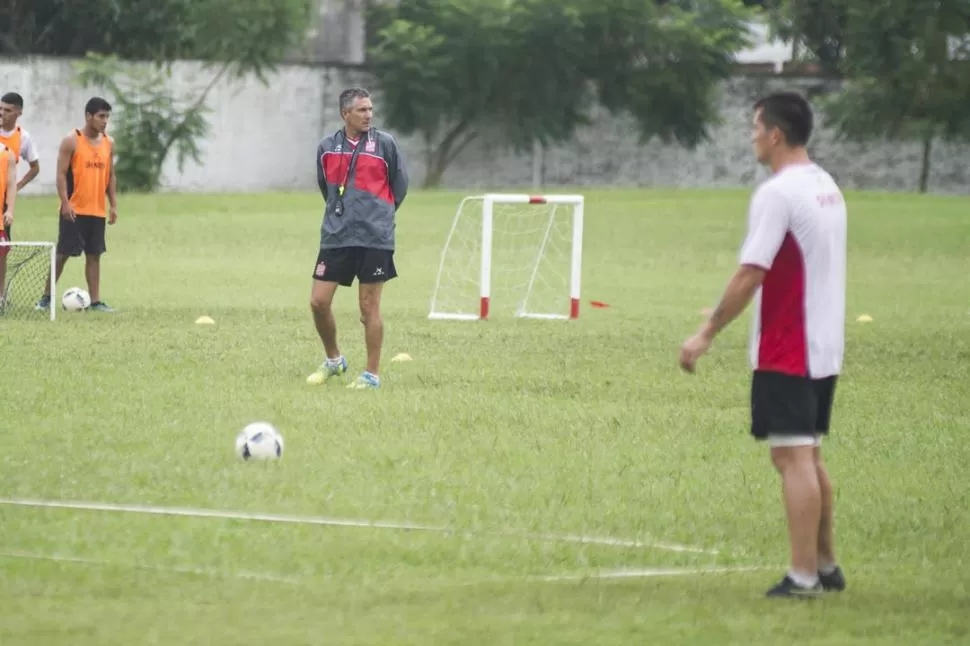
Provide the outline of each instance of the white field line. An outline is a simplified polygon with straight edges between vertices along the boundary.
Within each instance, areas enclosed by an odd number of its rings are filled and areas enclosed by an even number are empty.
[[[107,503],[0,498],[0,505],[61,509],[66,509],[204,518],[219,518],[223,519],[280,523],[431,532],[448,534],[461,533],[446,527],[416,524],[404,522],[376,521],[322,517],[286,515],[186,508],[134,505]],[[500,533],[506,536],[512,535],[535,540],[591,544],[632,548],[643,548],[714,555],[719,554],[717,550],[665,542],[652,542],[618,538],[552,534],[530,534],[508,530]]]
[[[299,580],[275,575],[242,571],[238,572],[226,572],[209,569],[172,566],[171,567],[143,564],[122,563],[97,559],[57,555],[49,555],[16,551],[0,551],[0,558],[44,561],[105,567],[114,567],[136,569],[222,578],[235,578],[296,585],[302,584]]]
[[[440,587],[462,588],[492,585],[504,585],[508,586],[541,583],[581,583],[595,580],[608,581],[642,578],[659,578],[697,576],[716,574],[725,574],[784,568],[784,566],[766,566],[737,566],[683,567],[638,568],[569,574],[518,576],[498,576],[466,581],[448,582],[442,583]]]
[[[598,537],[574,535],[544,534],[523,534],[524,537],[536,540],[601,545],[634,548],[649,548],[667,551],[716,555],[720,554],[718,550],[665,542],[646,542],[638,540],[607,537]]]
[[[499,577],[434,585],[430,587],[463,588],[494,584],[558,583],[579,582],[594,580],[614,580],[640,578],[661,578],[733,573],[775,569],[781,566],[730,566],[726,567],[691,568],[647,568],[607,571],[578,574],[514,577]],[[122,563],[96,559],[58,555],[50,555],[17,551],[0,552],[0,558],[43,561],[91,566],[125,568],[219,578],[233,578],[293,585],[312,585],[312,580],[303,580],[262,573],[244,572],[225,572],[204,568],[170,567],[142,564]]]
[[[532,577],[528,580],[538,582],[565,582],[591,580],[608,580],[661,577],[691,576],[713,574],[720,574],[755,571],[770,569],[777,569],[783,566],[715,566],[713,567],[689,568],[678,568],[674,567],[662,568],[643,568],[606,571],[583,574],[557,575]]]

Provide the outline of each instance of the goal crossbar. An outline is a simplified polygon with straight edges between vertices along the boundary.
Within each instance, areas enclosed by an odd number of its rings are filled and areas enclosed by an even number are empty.
[[[527,269],[528,276],[524,289],[525,293],[515,315],[522,318],[547,319],[575,319],[579,317],[584,207],[584,196],[576,194],[540,195],[493,193],[464,197],[459,205],[442,250],[428,318],[434,320],[484,320],[490,318],[493,276],[495,268],[495,212],[498,205],[550,205],[544,222],[532,232],[540,239],[536,240]],[[453,249],[465,209],[470,202],[481,202],[481,221],[477,231],[471,234],[481,237],[472,253],[477,254],[478,311],[446,311],[439,308],[443,279],[446,275],[446,262]],[[549,248],[558,248],[554,235],[564,218],[557,218],[559,207],[567,207],[572,211],[568,223],[570,232],[564,244],[568,245],[568,285],[564,286],[562,300],[568,299],[568,313],[536,312],[528,309],[528,302],[537,283]]]

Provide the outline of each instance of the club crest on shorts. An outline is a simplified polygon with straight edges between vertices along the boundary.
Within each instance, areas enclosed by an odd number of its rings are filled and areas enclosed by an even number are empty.
[[[321,261],[316,265],[315,275],[322,278],[325,274],[326,266],[325,262]]]

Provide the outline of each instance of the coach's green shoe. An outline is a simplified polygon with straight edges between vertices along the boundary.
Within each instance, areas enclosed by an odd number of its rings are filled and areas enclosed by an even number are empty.
[[[380,387],[380,380],[378,376],[366,371],[365,371],[353,382],[347,386],[348,388],[357,389],[376,389]]]
[[[318,368],[315,372],[308,376],[307,383],[312,384],[319,384],[323,383],[332,377],[344,374],[348,368],[348,364],[345,358],[342,356],[336,359],[326,359]]]

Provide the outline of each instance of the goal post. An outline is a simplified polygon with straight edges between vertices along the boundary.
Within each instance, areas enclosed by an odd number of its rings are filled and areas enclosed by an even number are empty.
[[[584,199],[582,195],[489,194],[465,197],[458,206],[442,250],[428,318],[442,320],[484,320],[503,314],[524,318],[557,319],[575,319],[579,316],[582,258]]]
[[[44,292],[48,279],[53,287],[56,281],[55,244],[51,242],[6,241],[0,243],[0,319],[16,320],[47,319],[54,321],[56,316],[55,299],[52,295],[49,305],[42,309],[37,309],[37,304]]]

